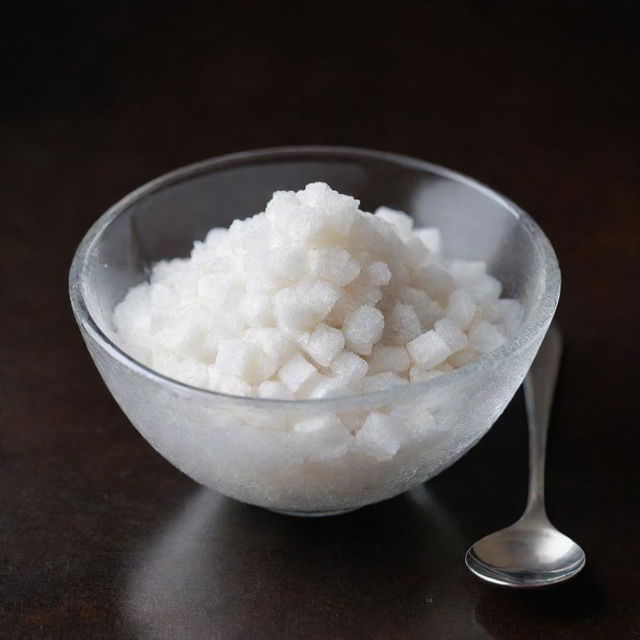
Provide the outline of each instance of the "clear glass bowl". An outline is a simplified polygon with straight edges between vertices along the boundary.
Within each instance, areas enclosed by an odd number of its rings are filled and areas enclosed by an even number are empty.
[[[302,515],[324,515],[349,510],[394,496],[432,477],[461,457],[486,433],[510,401],[528,369],[554,314],[560,292],[560,274],[553,248],[539,227],[525,212],[499,194],[469,178],[430,163],[389,153],[337,147],[290,147],[239,153],[193,164],[152,181],[119,201],[94,224],[77,249],[70,272],[70,295],[74,314],[90,353],[109,390],[136,428],[163,456],[196,481],[239,500],[275,510]],[[314,181],[324,181],[337,190],[360,199],[362,209],[370,211],[381,205],[409,212],[420,226],[437,226],[443,233],[445,256],[488,261],[490,272],[502,281],[506,295],[522,301],[525,317],[517,334],[497,350],[464,367],[428,381],[362,395],[319,400],[285,401],[232,396],[195,388],[163,376],[129,357],[113,341],[112,311],[130,287],[147,279],[151,265],[161,259],[188,255],[195,239],[202,239],[209,229],[262,211],[274,190],[297,190]],[[357,427],[371,410],[389,413],[412,434],[394,456],[383,460],[372,457],[353,444],[338,455],[330,446],[319,446],[291,431],[291,425],[306,418],[335,413],[350,427]]]

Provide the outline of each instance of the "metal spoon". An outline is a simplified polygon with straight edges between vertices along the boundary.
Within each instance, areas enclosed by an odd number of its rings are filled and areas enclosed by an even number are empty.
[[[550,411],[558,372],[562,348],[562,339],[558,327],[551,325],[524,383],[525,398],[529,427],[529,455],[530,461],[528,502],[524,513],[518,521],[509,527],[484,537],[468,550],[465,559],[467,567],[479,578],[498,585],[522,588],[544,586],[568,580],[579,572],[585,565],[586,557],[581,547],[557,530],[549,521],[544,507],[544,473],[547,435]]]

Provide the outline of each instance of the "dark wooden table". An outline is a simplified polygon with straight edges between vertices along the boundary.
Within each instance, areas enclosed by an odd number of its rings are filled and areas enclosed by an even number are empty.
[[[640,553],[638,411],[638,249],[640,200],[637,6],[635,2],[475,3],[458,1],[412,2],[4,2],[0,3],[1,118],[0,123],[0,338],[0,638],[418,639],[629,639],[640,638]],[[130,425],[103,386],[81,342],[67,300],[67,271],[75,246],[92,222],[115,200],[152,177],[191,161],[247,148],[311,142],[369,147],[407,153],[456,168],[501,190],[533,214],[547,232],[558,253],[564,277],[559,319],[567,338],[549,445],[549,513],[558,526],[585,547],[589,565],[574,582],[540,592],[511,592],[476,582],[463,566],[463,551],[476,538],[517,518],[524,503],[526,482],[525,422],[520,394],[478,447],[439,478],[405,496],[338,518],[303,522],[240,504],[198,487],[155,453]]]

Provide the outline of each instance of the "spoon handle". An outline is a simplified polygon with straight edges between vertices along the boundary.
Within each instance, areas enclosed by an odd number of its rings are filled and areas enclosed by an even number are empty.
[[[537,510],[546,516],[544,506],[544,485],[546,446],[549,419],[560,362],[562,349],[562,336],[557,326],[554,322],[550,327],[544,339],[524,382],[524,390],[529,432],[529,488],[527,504],[525,515]]]

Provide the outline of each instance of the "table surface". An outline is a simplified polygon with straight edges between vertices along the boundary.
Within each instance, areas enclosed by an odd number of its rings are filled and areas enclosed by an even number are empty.
[[[5,2],[0,5],[1,120],[0,143],[0,340],[0,637],[5,638],[271,638],[340,639],[467,638],[640,639],[639,461],[636,401],[639,361],[637,275],[640,200],[637,36],[640,14],[633,2],[483,3],[453,2],[338,3],[160,2]],[[397,151],[450,166],[497,188],[533,214],[555,245],[563,272],[563,292],[558,317],[567,338],[549,445],[548,506],[553,521],[587,550],[588,566],[573,582],[536,592],[512,592],[477,582],[463,566],[464,551],[475,539],[514,520],[523,508],[526,488],[526,430],[521,393],[475,450],[436,479],[398,498],[340,517],[310,521],[283,517],[229,500],[195,485],[152,450],[124,417],[99,379],[76,329],[67,298],[67,271],[75,247],[92,222],[115,200],[152,177],[192,161],[242,149],[300,143],[342,144]]]

